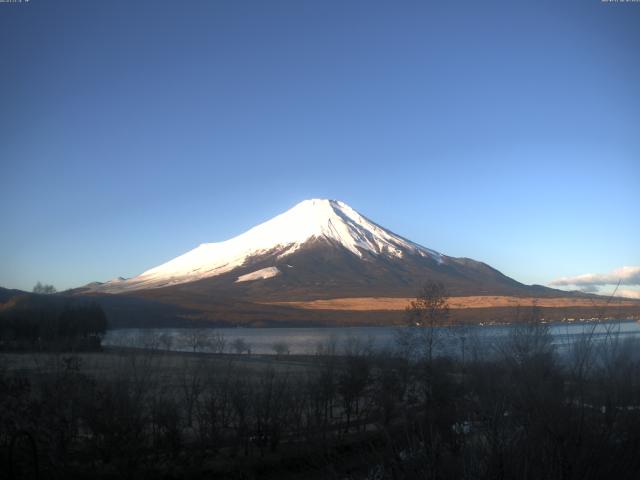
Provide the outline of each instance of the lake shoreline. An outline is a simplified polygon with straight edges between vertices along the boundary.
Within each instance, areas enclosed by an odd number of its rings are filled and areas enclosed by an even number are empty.
[[[186,327],[168,328],[125,328],[108,330],[102,342],[103,347],[140,347],[178,351],[211,351],[216,348],[231,352],[240,348],[253,354],[274,354],[276,347],[291,354],[312,354],[320,347],[331,346],[341,348],[349,342],[357,342],[368,345],[374,350],[392,350],[395,346],[398,332],[413,327],[381,326],[353,326],[351,327],[282,327],[278,328],[264,327],[213,327],[191,328]],[[570,342],[584,334],[599,336],[615,333],[627,336],[640,336],[640,323],[634,320],[609,319],[598,321],[544,323],[552,337],[560,344]],[[476,341],[486,347],[508,336],[518,324],[496,324],[446,327],[436,327],[442,337],[451,339],[463,337]],[[238,342],[242,342],[242,347],[233,346]]]

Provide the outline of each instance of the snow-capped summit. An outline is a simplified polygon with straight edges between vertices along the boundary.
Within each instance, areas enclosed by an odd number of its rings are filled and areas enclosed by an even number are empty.
[[[442,263],[442,255],[403,238],[383,228],[360,214],[342,201],[323,199],[310,199],[299,203],[289,210],[231,239],[216,243],[205,243],[186,253],[130,279],[107,282],[99,287],[100,291],[115,292],[169,286],[221,275],[244,265],[251,259],[269,255],[279,260],[292,254],[310,242],[323,241],[341,247],[356,257],[362,258],[365,254],[399,259],[408,254],[431,258]],[[271,278],[276,275],[245,274],[242,281]],[[272,268],[271,273],[279,270]]]
[[[132,278],[92,284],[76,289],[72,293],[97,297],[113,315],[134,318],[143,325],[203,321],[226,325],[248,324],[262,326],[283,322],[290,325],[304,324],[380,324],[402,321],[400,310],[393,319],[389,310],[368,310],[382,305],[371,300],[376,297],[411,298],[428,282],[442,283],[451,296],[505,296],[524,297],[558,296],[558,291],[541,287],[522,284],[484,263],[463,257],[458,258],[444,255],[403,238],[373,222],[343,202],[323,199],[304,200],[287,211],[231,239],[216,243],[205,243],[182,255]],[[345,300],[353,307],[344,313],[332,308],[332,300]],[[315,300],[329,300],[327,304],[313,306]],[[299,302],[305,302],[311,308],[301,307]]]
[[[111,293],[160,301],[160,305],[177,305],[190,309],[185,315],[212,315],[220,321],[228,321],[227,314],[232,315],[249,304],[246,314],[260,317],[262,321],[269,321],[281,314],[266,307],[274,302],[340,298],[364,298],[380,296],[412,297],[426,281],[442,282],[451,295],[534,295],[550,293],[517,282],[486,264],[467,258],[456,258],[441,254],[397,235],[368,219],[343,202],[324,199],[304,200],[287,211],[231,239],[216,243],[205,243],[184,254],[132,278],[91,285],[78,289],[78,293]]]

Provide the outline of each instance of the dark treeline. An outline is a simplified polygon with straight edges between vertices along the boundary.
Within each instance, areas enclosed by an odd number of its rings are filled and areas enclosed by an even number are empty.
[[[316,356],[267,358],[245,355],[171,353],[154,350],[96,354],[104,361],[116,362],[101,373],[87,365],[89,355],[50,355],[47,367],[27,375],[22,370],[6,368],[0,378],[0,470],[13,478],[196,478],[509,479],[637,479],[640,468],[640,369],[636,344],[624,341],[613,332],[597,339],[588,333],[567,347],[560,358],[546,326],[532,323],[514,327],[512,334],[492,353],[481,351],[463,328],[399,330],[396,351],[377,354],[368,342],[355,338],[339,345],[331,341],[318,346]],[[457,338],[463,354],[450,359],[433,354],[442,334]]]
[[[16,296],[0,307],[0,350],[62,350],[96,350],[100,348],[101,336],[106,332],[107,320],[102,308],[95,302],[69,299],[48,295],[31,295],[27,296]]]

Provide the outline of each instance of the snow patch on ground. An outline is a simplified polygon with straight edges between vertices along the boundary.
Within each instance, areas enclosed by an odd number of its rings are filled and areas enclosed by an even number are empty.
[[[281,273],[277,267],[268,267],[237,277],[236,283],[255,280],[266,279],[274,277]]]

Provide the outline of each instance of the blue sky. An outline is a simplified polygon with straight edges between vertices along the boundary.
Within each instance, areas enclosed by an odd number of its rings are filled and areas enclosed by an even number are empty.
[[[343,1],[105,1],[34,0],[0,6],[0,286],[29,289],[39,280],[61,289],[118,276],[132,276],[203,243],[227,239],[309,197],[340,198],[375,221],[408,238],[447,254],[482,260],[524,283],[547,283],[558,278],[640,265],[640,3],[602,3],[598,0],[517,2],[509,1],[408,2]]]

